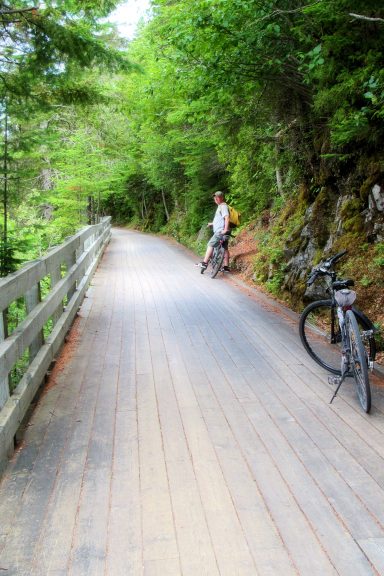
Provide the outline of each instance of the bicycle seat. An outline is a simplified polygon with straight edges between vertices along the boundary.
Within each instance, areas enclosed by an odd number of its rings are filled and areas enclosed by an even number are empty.
[[[332,283],[332,287],[336,290],[338,290],[349,287],[350,286],[354,286],[354,280],[352,279],[344,279],[342,280],[338,280]]]

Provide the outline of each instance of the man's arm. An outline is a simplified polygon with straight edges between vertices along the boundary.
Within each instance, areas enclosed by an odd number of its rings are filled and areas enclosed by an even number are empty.
[[[222,233],[225,234],[227,234],[229,232],[230,228],[229,219],[229,215],[224,217],[224,228]]]

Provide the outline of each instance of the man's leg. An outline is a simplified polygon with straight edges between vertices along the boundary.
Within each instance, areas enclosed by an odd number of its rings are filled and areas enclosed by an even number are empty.
[[[212,255],[213,251],[214,248],[208,244],[207,249],[203,260],[207,265]]]
[[[214,247],[218,245],[220,241],[220,235],[216,233],[211,238],[208,242],[206,252],[203,261],[196,265],[202,268],[206,268],[211,257],[214,249]]]
[[[213,235],[208,242],[206,252],[203,261],[207,265],[212,255],[214,248],[214,247],[218,245],[220,241],[220,235],[216,233],[217,234],[213,234]]]

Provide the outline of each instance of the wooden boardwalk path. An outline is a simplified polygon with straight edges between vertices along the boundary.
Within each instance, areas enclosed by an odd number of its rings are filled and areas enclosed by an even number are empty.
[[[339,397],[329,406],[331,392],[326,375],[301,349],[295,319],[226,278],[213,279],[199,274],[190,255],[180,247],[155,237],[116,229],[61,357],[26,429],[25,436],[0,485],[0,574],[23,576],[154,576],[251,576],[336,575],[351,576],[384,574],[384,408],[380,386],[374,386],[372,415],[366,416],[360,409],[351,383],[343,385]]]

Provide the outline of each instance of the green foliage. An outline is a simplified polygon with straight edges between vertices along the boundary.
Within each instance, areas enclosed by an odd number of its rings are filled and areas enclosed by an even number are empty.
[[[266,283],[266,286],[268,290],[268,291],[277,296],[281,294],[281,290],[284,280],[285,273],[284,272],[284,268],[282,265],[278,270],[274,271],[274,272],[271,278],[270,277]]]
[[[3,277],[17,270],[21,264],[29,259],[29,250],[32,245],[32,239],[27,237],[22,238],[22,234],[19,235],[14,232],[7,236],[6,241],[4,238],[0,239],[0,276]]]
[[[130,120],[130,167],[140,178],[143,186],[151,184],[154,197],[146,195],[147,212],[146,225],[159,227],[161,205],[155,200],[159,193],[166,193],[167,219],[173,210],[184,213],[186,234],[195,234],[210,210],[208,202],[211,191],[220,187],[225,189],[233,202],[243,213],[245,220],[272,206],[275,210],[293,195],[316,161],[316,138],[328,130],[331,149],[321,151],[317,160],[334,162],[348,157],[350,143],[357,139],[371,147],[382,134],[382,73],[380,43],[382,36],[380,25],[374,25],[376,37],[367,33],[367,23],[355,20],[351,26],[348,10],[370,11],[370,2],[359,2],[359,7],[345,0],[340,3],[331,0],[306,6],[287,0],[262,6],[256,1],[222,0],[190,2],[180,0],[170,3],[156,0],[153,4],[154,18],[129,48],[129,59],[138,61],[145,73],[124,79],[121,85],[127,102],[126,111]],[[351,229],[356,229],[358,223],[351,223]]]
[[[361,285],[365,287],[367,287],[371,285],[373,281],[372,279],[365,275],[360,280]]]
[[[384,268],[384,243],[378,243],[375,247],[375,256],[373,260],[374,265],[380,268]]]

